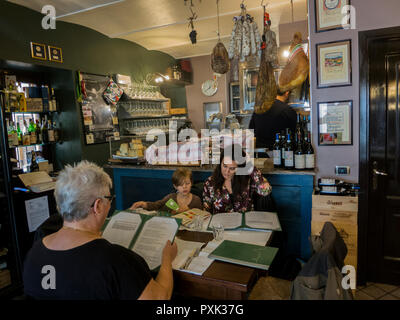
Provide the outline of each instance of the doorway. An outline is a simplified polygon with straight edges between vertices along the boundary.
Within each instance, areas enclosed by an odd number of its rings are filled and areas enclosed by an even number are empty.
[[[380,30],[361,32],[359,35],[360,53],[360,184],[362,192],[359,198],[359,270],[358,279],[361,284],[366,281],[400,285],[400,27]]]

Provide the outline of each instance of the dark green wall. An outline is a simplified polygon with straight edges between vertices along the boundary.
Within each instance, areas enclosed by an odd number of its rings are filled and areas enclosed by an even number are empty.
[[[0,59],[18,61],[39,65],[71,70],[72,74],[67,77],[69,82],[74,76],[74,72],[78,70],[95,74],[112,75],[118,73],[131,76],[132,80],[141,81],[150,72],[163,72],[176,62],[174,58],[164,53],[157,51],[150,51],[137,44],[122,39],[112,39],[91,29],[74,24],[57,21],[55,30],[44,30],[41,26],[43,15],[38,12],[4,1],[0,1]],[[109,156],[109,149],[108,144],[85,145],[82,135],[82,120],[79,105],[75,102],[74,106],[64,106],[68,113],[63,116],[62,126],[71,126],[75,131],[78,127],[80,134],[71,134],[71,147],[67,144],[60,148],[61,156],[63,152],[68,153],[71,158],[86,159],[102,165],[106,162]],[[30,41],[62,48],[64,63],[60,64],[53,62],[32,59],[30,55]],[[186,106],[186,95],[184,87],[171,91],[171,98]],[[80,139],[80,148],[76,145]],[[71,151],[77,155],[70,156]],[[72,95],[72,90],[67,91]]]

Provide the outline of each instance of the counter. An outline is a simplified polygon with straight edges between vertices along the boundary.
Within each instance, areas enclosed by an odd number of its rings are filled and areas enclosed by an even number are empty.
[[[310,257],[311,253],[309,238],[311,231],[311,215],[312,197],[315,173],[312,171],[269,170],[263,169],[262,172],[272,186],[272,197],[276,203],[278,215],[282,226],[283,231],[287,234],[287,254],[293,254],[306,260]],[[155,201],[174,191],[171,180],[172,175],[177,166],[158,166],[140,165],[110,164],[105,166],[113,171],[114,186],[116,197],[116,209],[121,210],[128,208],[133,203],[137,201]],[[198,167],[189,167],[193,173],[194,185],[204,182],[212,173],[213,169],[212,165]]]

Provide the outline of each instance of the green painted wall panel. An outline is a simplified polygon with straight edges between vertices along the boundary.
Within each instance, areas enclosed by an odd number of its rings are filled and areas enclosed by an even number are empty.
[[[43,15],[38,12],[6,1],[0,1],[0,59],[18,61],[38,65],[71,70],[70,74],[66,75],[65,81],[73,81],[77,70],[96,74],[111,75],[118,73],[131,76],[132,80],[141,81],[150,72],[163,72],[170,66],[176,63],[175,59],[167,54],[157,51],[150,51],[137,44],[121,39],[112,39],[100,33],[85,27],[60,21],[56,21],[56,30],[44,30],[41,26]],[[85,145],[82,135],[82,119],[79,106],[74,100],[73,84],[68,85],[64,84],[58,86],[65,88],[70,87],[65,91],[70,97],[63,97],[65,114],[60,115],[62,127],[69,126],[65,136],[69,139],[67,144],[57,146],[57,151],[60,155],[57,160],[60,165],[76,159],[88,159],[102,165],[107,161],[109,154],[109,147],[107,143],[95,145]],[[60,64],[55,62],[43,61],[31,58],[30,53],[30,41],[62,48],[64,62]],[[171,91],[171,99],[180,105],[186,105],[186,94],[184,88]]]

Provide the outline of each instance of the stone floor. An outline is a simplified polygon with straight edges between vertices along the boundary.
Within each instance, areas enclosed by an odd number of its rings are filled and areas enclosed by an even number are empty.
[[[261,277],[257,282],[249,297],[250,300],[289,300],[290,297],[291,281],[281,279],[272,277]],[[364,286],[358,287],[355,294],[355,300],[400,300],[400,286],[376,283],[368,283]]]

